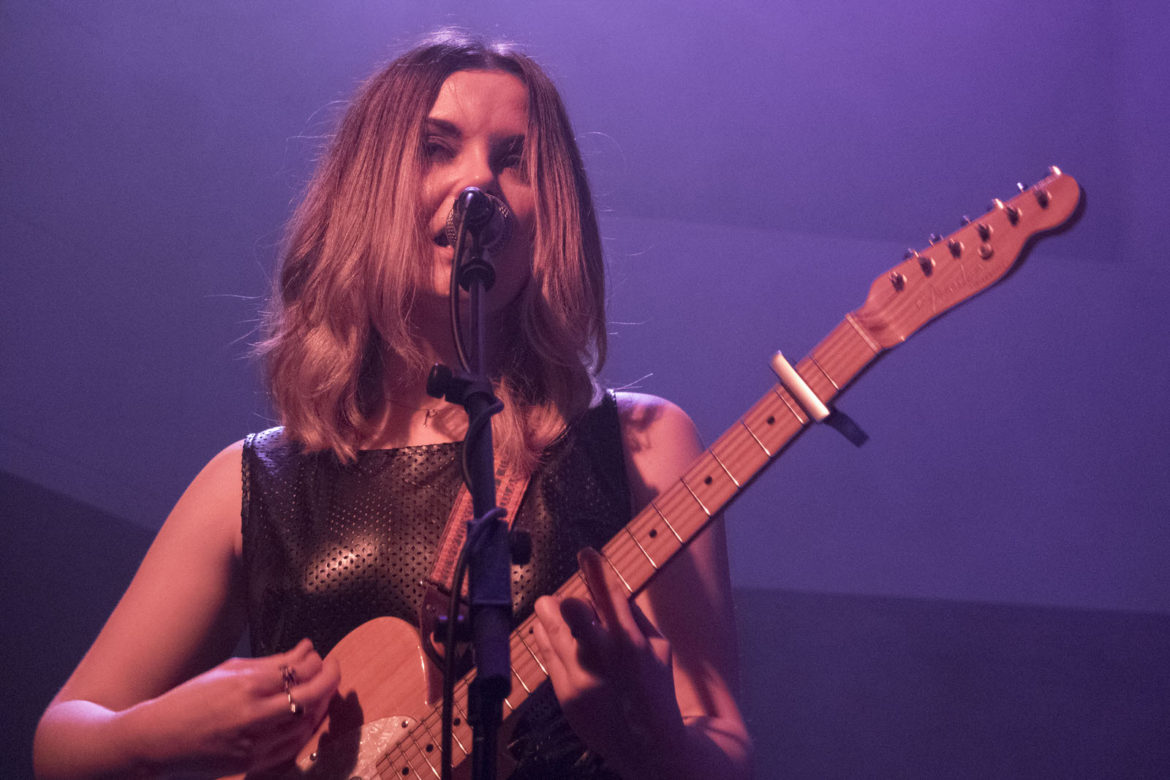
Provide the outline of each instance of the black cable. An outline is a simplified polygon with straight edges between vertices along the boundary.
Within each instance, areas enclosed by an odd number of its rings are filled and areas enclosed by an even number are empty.
[[[451,780],[452,772],[451,752],[453,723],[456,645],[456,632],[460,607],[460,597],[468,563],[468,552],[478,545],[485,529],[506,514],[502,508],[496,507],[483,517],[470,524],[468,536],[457,559],[449,602],[445,641],[442,695],[443,699],[441,733],[441,780]]]
[[[455,228],[454,256],[452,260],[452,271],[450,277],[449,296],[450,318],[452,330],[452,336],[460,367],[465,373],[471,373],[470,365],[463,345],[462,326],[461,321],[459,287],[458,281],[463,258],[466,232],[465,225],[467,212],[466,203],[460,208],[452,207],[459,212],[454,224]],[[460,197],[470,198],[465,191]]]

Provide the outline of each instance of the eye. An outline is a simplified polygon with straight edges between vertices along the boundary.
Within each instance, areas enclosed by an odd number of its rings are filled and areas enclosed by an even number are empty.
[[[516,139],[500,149],[497,154],[496,165],[500,170],[509,169],[522,169],[524,161],[524,144],[523,139]]]
[[[450,160],[454,155],[454,151],[448,143],[440,137],[432,136],[425,139],[424,144],[424,150],[428,159],[432,161],[438,162]]]

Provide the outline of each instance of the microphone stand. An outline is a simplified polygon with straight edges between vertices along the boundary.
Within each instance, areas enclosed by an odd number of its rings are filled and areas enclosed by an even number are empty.
[[[455,243],[452,273],[453,313],[458,305],[458,286],[469,291],[471,356],[460,373],[436,364],[428,380],[428,393],[462,405],[469,418],[463,453],[464,478],[472,498],[474,519],[470,521],[460,564],[466,559],[469,570],[470,631],[476,676],[469,689],[468,721],[472,728],[472,777],[476,780],[495,780],[498,736],[504,700],[511,690],[510,640],[512,609],[509,529],[496,502],[495,473],[490,418],[503,407],[495,397],[486,372],[484,295],[494,282],[494,269],[485,259],[478,232],[486,220],[473,224],[471,202],[475,195],[465,192],[463,215]],[[457,605],[461,589],[460,566],[453,583],[452,604]],[[456,317],[451,321],[461,362],[465,361]],[[444,733],[444,772],[450,765],[449,737]],[[458,610],[448,613],[449,636],[454,634]],[[454,642],[448,642],[444,654],[449,660],[455,656]],[[460,261],[466,238],[469,243],[466,263]],[[453,702],[445,700],[444,711],[449,712]]]

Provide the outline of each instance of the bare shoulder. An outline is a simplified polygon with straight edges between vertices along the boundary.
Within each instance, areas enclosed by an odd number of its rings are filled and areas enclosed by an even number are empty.
[[[635,509],[639,509],[675,481],[701,452],[701,445],[697,429],[689,416],[678,405],[659,397],[641,393],[615,392],[622,432],[627,467]]]
[[[694,425],[687,413],[674,403],[658,396],[642,393],[621,391],[614,393],[623,430],[627,436],[662,435],[681,434],[689,436],[694,434]]]
[[[199,472],[181,497],[172,514],[172,518],[183,509],[196,509],[200,515],[218,517],[226,513],[238,517],[242,498],[242,465],[244,442],[240,440],[229,445],[216,454]]]
[[[210,460],[193,481],[192,486],[203,481],[207,483],[206,488],[237,489],[238,493],[241,485],[242,464],[244,441],[238,440],[224,448],[214,456]]]
[[[238,553],[240,541],[239,522],[243,493],[242,477],[243,439],[227,446],[213,457],[201,470],[182,495],[167,521],[177,525],[200,524],[206,532],[208,523],[214,523],[216,532],[222,532]]]
[[[179,498],[160,530],[139,572],[149,572],[158,565],[165,570],[177,564],[202,559],[202,565],[213,564],[218,569],[230,568],[242,553],[241,512],[243,495],[242,476],[243,441],[238,441],[222,449],[202,468]]]
[[[627,445],[632,444],[639,449],[651,448],[665,444],[695,441],[697,447],[698,435],[690,416],[672,401],[645,393],[630,393],[613,393],[618,402],[618,415],[621,422],[621,432],[625,437]]]
[[[238,557],[241,540],[240,523],[243,492],[242,473],[243,440],[227,446],[208,461],[181,495],[162,527],[143,565],[147,568],[155,558],[161,558],[165,565],[196,556],[199,551],[205,556],[222,561],[226,558]]]

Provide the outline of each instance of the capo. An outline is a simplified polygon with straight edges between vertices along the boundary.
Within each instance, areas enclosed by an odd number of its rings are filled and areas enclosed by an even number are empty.
[[[835,408],[831,409],[821,400],[779,350],[772,357],[771,366],[782,384],[804,409],[814,421],[826,424],[838,432],[858,448],[868,440],[868,435],[849,417]]]

